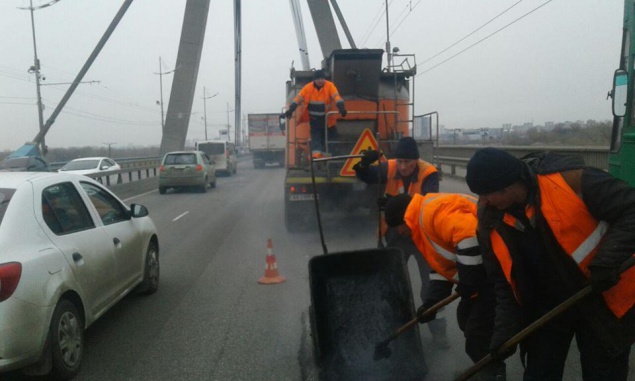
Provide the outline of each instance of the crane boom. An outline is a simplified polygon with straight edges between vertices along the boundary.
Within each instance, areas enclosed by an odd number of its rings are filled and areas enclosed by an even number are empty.
[[[307,45],[306,36],[304,28],[300,5],[298,0],[290,0],[290,4],[294,23],[299,50],[300,55],[302,63],[303,70],[310,70],[310,65]]]

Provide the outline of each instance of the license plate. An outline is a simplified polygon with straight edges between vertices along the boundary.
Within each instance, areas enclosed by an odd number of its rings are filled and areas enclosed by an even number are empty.
[[[299,201],[314,200],[314,198],[313,194],[290,194],[289,196],[289,200],[292,201]]]

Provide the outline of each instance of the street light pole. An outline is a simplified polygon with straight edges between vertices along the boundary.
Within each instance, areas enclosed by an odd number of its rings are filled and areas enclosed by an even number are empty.
[[[229,119],[229,113],[236,110],[232,109],[230,109],[229,102],[227,102],[227,141],[230,141],[230,127],[231,127]]]
[[[208,140],[207,126],[206,109],[206,100],[209,99],[213,98],[219,94],[217,93],[214,94],[214,95],[207,97],[206,94],[206,88],[204,87],[203,99],[204,101],[204,115],[205,135],[205,140]]]
[[[101,143],[108,146],[108,157],[111,158],[112,158],[111,150],[111,146],[115,144],[117,144],[117,142],[113,142],[109,143]]]
[[[34,65],[29,68],[29,73],[34,73],[35,77],[37,98],[38,116],[39,127],[40,133],[42,133],[44,124],[43,117],[43,107],[40,86],[41,77],[40,70],[40,62],[37,53],[36,36],[35,32],[34,13],[35,10],[47,7],[59,1],[60,0],[55,0],[36,8],[33,7],[33,1],[30,0],[28,8],[18,8],[21,9],[28,9],[30,12],[32,28],[32,34],[34,53]],[[42,138],[40,144],[40,149],[43,154],[46,154],[46,147],[44,138]]]
[[[160,56],[159,59],[159,72],[157,73],[153,73],[159,75],[160,81],[160,98],[161,116],[161,120],[162,132],[165,124],[164,117],[163,94],[162,85],[162,76],[168,74],[172,73],[177,69],[175,69],[165,72],[162,71],[162,60]]]

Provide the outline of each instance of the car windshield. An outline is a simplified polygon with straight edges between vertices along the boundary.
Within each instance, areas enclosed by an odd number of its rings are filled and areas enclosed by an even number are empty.
[[[183,164],[196,164],[196,156],[193,154],[188,154],[169,154],[166,156],[164,164],[166,165]]]
[[[77,170],[82,170],[93,169],[97,168],[98,165],[100,160],[79,160],[75,161],[72,161],[68,163],[63,167],[61,169],[62,171]]]
[[[0,226],[2,223],[2,221],[9,204],[11,198],[15,191],[15,189],[0,188]]]

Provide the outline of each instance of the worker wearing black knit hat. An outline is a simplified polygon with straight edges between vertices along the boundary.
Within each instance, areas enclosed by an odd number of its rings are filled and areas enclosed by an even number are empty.
[[[385,184],[384,196],[378,202],[381,209],[387,198],[403,194],[412,196],[416,194],[425,194],[439,191],[439,178],[437,170],[433,165],[421,159],[416,141],[411,137],[402,137],[392,152],[392,159],[382,161],[377,165],[371,165],[380,159],[380,152],[375,150],[364,151],[361,159],[353,168],[358,178],[368,184]],[[421,285],[420,295],[422,300],[426,299],[429,280],[429,266],[421,256],[410,238],[399,235],[396,229],[388,227],[384,220],[381,227],[381,232],[388,246],[401,248],[407,261],[411,255],[415,257],[421,277]],[[438,319],[428,325],[439,347],[448,346],[444,319]]]
[[[505,151],[497,148],[488,147],[476,151],[468,163],[467,170],[466,181],[471,191],[478,195],[491,193],[505,188],[520,180],[523,166],[523,162]]]
[[[619,272],[622,265],[632,257],[635,250],[635,188],[599,169],[586,166],[581,158],[545,152],[518,159],[498,148],[484,148],[476,151],[467,166],[466,180],[470,190],[479,195],[478,236],[483,248],[483,261],[496,293],[496,324],[490,345],[493,357],[503,358],[514,352],[501,353],[500,347],[522,329],[551,311],[589,283],[594,291],[534,332],[520,344],[526,356],[524,380],[561,380],[571,341],[575,337],[584,370],[581,380],[626,380],[629,372],[629,355],[635,336],[635,271]]]
[[[431,270],[427,297],[417,311],[421,323],[434,321],[434,314],[423,317],[423,312],[450,295],[454,284],[461,298],[456,313],[459,328],[464,331],[466,352],[473,361],[477,362],[490,353],[490,343],[494,327],[495,305],[495,296],[493,285],[487,278],[476,236],[477,218],[477,199],[471,196],[460,194],[429,193],[424,196],[400,194],[389,199],[385,208],[386,223],[395,229],[403,236],[411,237],[418,250],[417,254],[430,264]],[[479,380],[505,380],[505,362],[494,362],[479,373]]]

